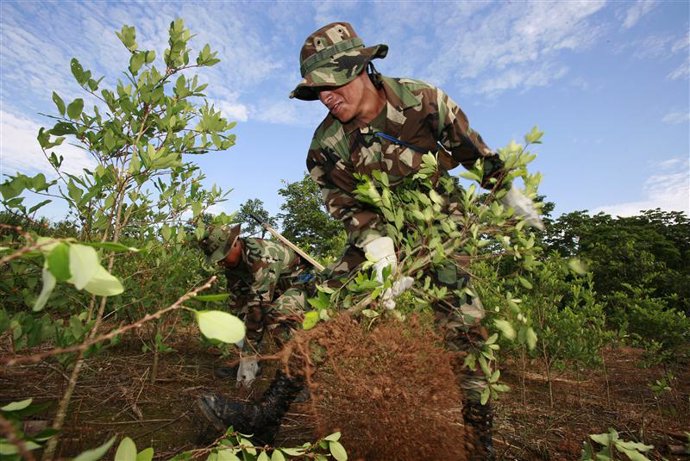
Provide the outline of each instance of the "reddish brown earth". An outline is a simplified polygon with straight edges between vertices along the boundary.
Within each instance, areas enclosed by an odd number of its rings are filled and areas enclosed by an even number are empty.
[[[441,349],[432,331],[419,320],[404,329],[391,321],[368,330],[345,317],[322,328],[299,334],[292,353],[309,350],[309,357],[318,357],[319,366],[309,367],[312,400],[292,405],[279,435],[277,445],[296,446],[339,429],[343,435],[342,441],[352,459],[383,460],[464,460],[459,396],[450,364],[452,357]],[[550,407],[545,373],[539,361],[528,365],[523,398],[518,367],[511,362],[502,366],[503,377],[513,390],[496,403],[495,444],[499,460],[577,460],[588,434],[605,432],[610,427],[616,428],[623,438],[655,445],[650,459],[689,460],[669,454],[669,447],[683,445],[683,431],[690,431],[690,369],[674,370],[672,389],[655,396],[649,385],[665,373],[660,367],[640,368],[641,351],[630,347],[606,351],[609,391],[607,396],[605,374],[600,370],[590,371],[579,381],[569,372],[554,377],[554,406]],[[177,330],[172,352],[161,354],[154,381],[152,375],[153,354],[141,352],[141,341],[134,337],[123,338],[120,344],[86,361],[70,406],[68,421],[58,449],[60,457],[70,457],[100,444],[113,435],[132,437],[140,449],[150,446],[155,448],[155,459],[168,459],[180,451],[196,449],[203,455],[204,442],[214,435],[195,411],[195,397],[209,389],[244,399],[256,398],[266,387],[280,361],[268,362],[252,393],[235,388],[234,381],[217,379],[212,371],[223,362],[218,351],[203,346],[194,327],[186,331]],[[68,375],[55,360],[0,369],[0,404],[32,397],[36,401],[57,402],[66,387]],[[55,406],[38,416],[32,424],[51,419]],[[8,340],[4,336],[0,341],[1,355],[8,354]]]

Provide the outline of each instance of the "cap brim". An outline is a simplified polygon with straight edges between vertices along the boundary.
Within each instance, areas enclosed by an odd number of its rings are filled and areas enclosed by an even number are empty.
[[[232,234],[223,248],[219,248],[205,258],[205,263],[208,265],[216,265],[220,261],[226,258],[236,241],[239,237],[239,227],[234,237]]]
[[[205,261],[206,265],[213,265],[217,264],[220,260],[224,259],[227,254],[223,249],[219,249],[207,256],[206,255]]]
[[[388,50],[388,46],[384,44],[380,44],[375,46],[358,49],[337,54],[327,61],[322,65],[305,75],[302,80],[290,94],[289,97],[309,101],[318,99],[318,89],[325,88],[335,88],[346,84],[353,80],[364,70],[366,66],[372,59],[383,58],[387,55]]]

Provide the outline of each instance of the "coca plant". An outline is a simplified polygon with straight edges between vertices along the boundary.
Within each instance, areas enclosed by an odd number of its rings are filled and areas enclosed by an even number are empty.
[[[103,77],[97,78],[75,58],[70,63],[72,75],[85,94],[68,102],[55,92],[51,93],[57,114],[47,116],[54,121],[53,127],[39,129],[38,143],[55,172],[55,179],[47,180],[43,174],[30,177],[19,173],[8,178],[0,187],[2,202],[9,213],[30,216],[52,200],[59,199],[66,203],[69,215],[77,224],[76,238],[49,238],[19,231],[24,240],[11,235],[1,250],[14,252],[2,258],[3,271],[18,279],[30,274],[35,281],[39,272],[25,265],[20,274],[10,267],[14,261],[29,260],[39,269],[43,287],[31,303],[35,312],[52,307],[51,293],[58,283],[61,290],[78,289],[76,301],[60,306],[73,316],[65,327],[73,331],[80,322],[79,335],[56,334],[50,339],[72,337],[76,346],[58,342],[62,349],[75,353],[69,384],[58,408],[53,427],[61,428],[86,352],[100,339],[113,339],[115,335],[98,333],[107,307],[143,304],[141,291],[158,292],[159,296],[137,320],[129,317],[130,324],[158,321],[162,314],[183,308],[182,301],[196,295],[199,290],[195,289],[180,297],[187,287],[200,284],[200,276],[183,275],[179,281],[149,276],[149,284],[157,283],[160,290],[137,286],[143,272],[154,270],[182,254],[189,258],[188,240],[203,235],[205,224],[201,217],[210,206],[224,199],[226,194],[215,185],[208,189],[201,184],[204,178],[192,156],[230,149],[234,145],[233,125],[205,97],[206,84],[189,71],[212,66],[220,60],[207,44],[193,58],[189,43],[192,35],[180,18],[170,24],[168,46],[162,54],[162,67],[155,51],[139,49],[134,27],[124,25],[117,35],[131,55],[126,69],[114,88],[103,87]],[[202,332],[215,339],[234,343],[243,337],[245,327],[234,317],[218,311],[194,311]],[[66,142],[76,145],[89,155],[94,166],[77,173],[63,165],[65,160],[55,148]],[[19,310],[20,303],[16,303],[11,314],[3,313],[14,333],[23,331],[16,319],[32,319]],[[46,199],[30,207],[24,203],[28,191]],[[51,439],[44,453],[45,460],[51,458],[55,448],[55,439]],[[131,242],[146,242],[139,253]],[[230,218],[222,215],[216,219],[226,223]],[[190,218],[194,228],[189,231]]]

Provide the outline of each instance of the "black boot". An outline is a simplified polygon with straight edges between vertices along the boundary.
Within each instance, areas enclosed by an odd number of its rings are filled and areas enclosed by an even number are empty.
[[[466,448],[468,460],[473,461],[495,461],[495,455],[493,447],[492,436],[493,414],[491,406],[488,402],[484,405],[477,401],[466,399],[463,403],[463,417],[465,426]]]
[[[259,444],[266,445],[272,444],[278,432],[283,417],[291,404],[304,386],[304,380],[300,377],[289,377],[283,372],[279,370],[268,388],[258,403],[246,403],[229,400],[219,395],[213,394],[202,395],[197,402],[199,407],[203,414],[214,426],[219,431],[224,432],[229,426],[233,426],[234,430],[244,434],[253,434],[253,440]]]
[[[213,373],[216,378],[223,379],[236,379],[239,366],[237,365],[233,367],[223,366],[214,368]]]

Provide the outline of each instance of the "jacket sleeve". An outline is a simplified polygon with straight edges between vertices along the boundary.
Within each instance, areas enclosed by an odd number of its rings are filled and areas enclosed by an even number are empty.
[[[439,142],[451,155],[454,161],[458,162],[468,169],[472,168],[477,159],[484,158],[484,176],[481,186],[488,188],[494,187],[489,181],[490,177],[501,181],[505,174],[504,165],[497,154],[488,147],[480,135],[469,126],[468,118],[458,105],[442,90],[436,89],[436,105],[438,112],[438,122],[437,133]]]
[[[321,146],[317,140],[313,140],[307,156],[307,167],[310,175],[320,188],[323,200],[330,215],[342,222],[346,230],[349,239],[349,243],[360,248],[372,240],[383,235],[381,219],[375,210],[368,208],[366,204],[356,199],[354,193],[357,183],[351,168],[332,151],[327,147]]]

